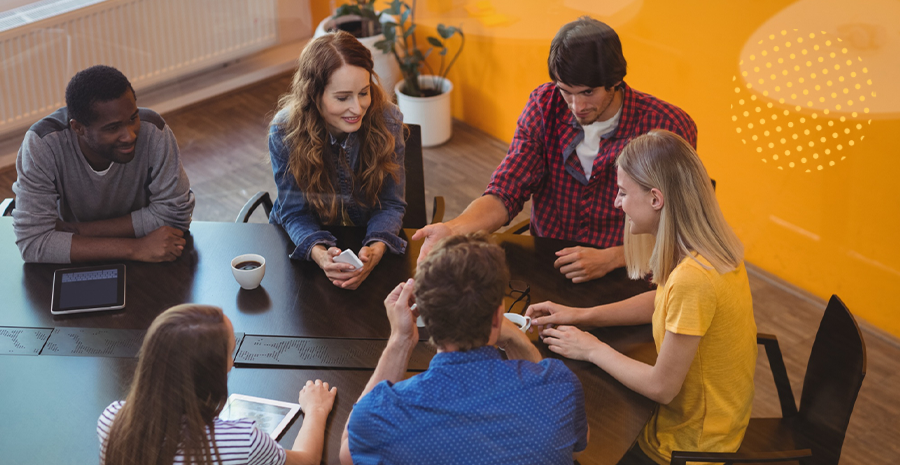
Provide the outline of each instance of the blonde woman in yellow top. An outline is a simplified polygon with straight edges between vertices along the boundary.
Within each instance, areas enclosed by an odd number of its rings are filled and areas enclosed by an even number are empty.
[[[617,158],[619,191],[614,204],[626,213],[627,225],[624,240],[627,270],[633,280],[651,276],[658,289],[615,303],[589,308],[572,308],[549,302],[534,305],[527,310],[551,350],[568,358],[591,361],[628,387],[660,404],[630,453],[630,462],[669,464],[672,450],[731,452],[738,450],[748,424],[754,391],[753,378],[757,356],[756,329],[742,245],[724,219],[705,168],[693,148],[679,136],[665,130],[655,130],[632,141]],[[648,365],[621,354],[580,328],[640,324],[651,323],[658,356],[655,365]]]

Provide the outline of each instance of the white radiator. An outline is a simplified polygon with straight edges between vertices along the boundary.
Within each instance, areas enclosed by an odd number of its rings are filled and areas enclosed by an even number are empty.
[[[242,57],[277,44],[277,0],[57,0],[41,2],[0,15],[0,135],[23,129],[64,104],[65,85],[77,71],[96,64],[114,66],[124,73],[137,91]],[[73,10],[49,16],[67,9]]]

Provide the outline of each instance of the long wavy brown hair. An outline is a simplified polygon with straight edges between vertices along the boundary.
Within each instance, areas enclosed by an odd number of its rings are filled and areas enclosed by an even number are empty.
[[[306,46],[300,55],[298,68],[292,81],[291,90],[279,99],[279,109],[287,109],[288,117],[281,126],[285,145],[290,151],[288,170],[294,178],[299,188],[304,190],[311,206],[324,224],[333,224],[341,220],[340,196],[332,180],[337,178],[334,165],[328,158],[330,154],[326,125],[321,115],[321,101],[325,88],[334,72],[345,64],[360,67],[369,72],[371,104],[362,119],[361,128],[356,132],[360,142],[360,168],[353,173],[354,195],[360,204],[371,207],[379,203],[378,195],[387,176],[392,176],[398,183],[400,166],[394,159],[395,137],[388,129],[384,116],[385,107],[389,104],[385,93],[376,80],[371,53],[352,34],[342,31],[316,38]]]
[[[218,462],[219,452],[215,444],[211,447],[207,435],[207,429],[214,435],[214,421],[228,400],[227,377],[229,350],[229,339],[234,337],[228,329],[221,309],[207,305],[185,304],[168,309],[153,321],[141,347],[135,376],[125,403],[115,416],[107,441],[105,459],[105,465],[148,465],[171,464],[180,449],[187,463],[210,465]]]

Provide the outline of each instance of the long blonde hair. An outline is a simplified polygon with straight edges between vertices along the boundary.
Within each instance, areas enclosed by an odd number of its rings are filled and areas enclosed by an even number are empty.
[[[302,51],[290,91],[279,99],[279,109],[287,109],[287,117],[281,127],[284,133],[284,143],[289,151],[288,171],[294,178],[299,188],[306,192],[310,205],[325,225],[339,222],[341,209],[340,196],[333,182],[335,168],[329,160],[328,136],[321,109],[321,99],[332,74],[344,64],[360,67],[369,72],[371,104],[362,119],[362,124],[357,133],[360,143],[360,169],[353,174],[353,183],[358,185],[359,203],[371,207],[378,203],[378,195],[387,176],[392,176],[395,182],[399,182],[400,165],[395,161],[395,137],[388,128],[384,116],[385,106],[390,105],[383,90],[377,82],[371,52],[349,33],[339,31],[314,39]]]
[[[691,145],[678,135],[665,130],[655,129],[632,140],[618,156],[617,165],[645,191],[657,188],[664,196],[656,238],[648,234],[632,235],[626,226],[624,236],[624,248],[627,270],[631,278],[638,279],[652,273],[653,282],[662,286],[680,261],[696,252],[708,261],[717,272],[726,273],[738,267],[743,259],[743,246],[723,217],[709,177],[701,161]]]
[[[105,460],[105,465],[155,465],[172,462],[180,449],[187,464],[210,464],[219,462],[219,451],[214,443],[211,448],[206,429],[214,436],[214,421],[224,406],[228,396],[227,377],[229,350],[229,338],[235,337],[228,331],[221,308],[206,305],[184,304],[170,308],[158,316],[151,325],[142,344],[135,376],[125,403],[116,415],[107,438]]]

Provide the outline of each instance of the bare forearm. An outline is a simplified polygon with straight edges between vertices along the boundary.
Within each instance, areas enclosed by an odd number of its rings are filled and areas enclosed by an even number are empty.
[[[699,347],[701,336],[684,335],[666,331],[655,365],[651,366],[632,359],[618,352],[605,344],[599,343],[591,350],[587,358],[631,389],[661,404],[668,404],[678,395],[681,390]]]
[[[91,261],[116,260],[130,260],[134,259],[135,251],[139,244],[139,240],[132,238],[106,237],[94,237],[79,235],[73,235],[70,252],[70,259],[72,263]]]
[[[654,302],[656,290],[643,293],[625,300],[591,308],[585,312],[583,324],[591,327],[620,326],[646,324],[651,322],[654,309]]]
[[[417,341],[402,341],[391,338],[381,356],[373,374],[360,396],[360,400],[367,394],[379,383],[386,380],[395,383],[402,380],[407,370],[409,359]]]
[[[293,454],[289,454],[293,460],[288,461],[289,464],[315,464],[320,462],[322,456],[324,439],[324,433],[329,412],[317,410],[308,412],[304,412],[304,417],[301,429],[292,447]]]
[[[594,350],[589,360],[611,375],[628,388],[652,400],[660,402],[658,390],[653,380],[653,367],[624,355],[604,343]]]
[[[520,337],[512,338],[503,348],[506,352],[507,356],[510,360],[517,359],[530,361],[536,363],[540,362],[542,358],[539,351],[524,334]]]
[[[497,197],[493,195],[484,195],[470,203],[466,210],[456,218],[445,223],[452,230],[454,234],[464,234],[484,230],[490,232],[494,232],[509,221],[509,217],[508,212],[502,201]]]

